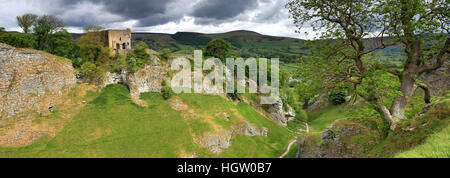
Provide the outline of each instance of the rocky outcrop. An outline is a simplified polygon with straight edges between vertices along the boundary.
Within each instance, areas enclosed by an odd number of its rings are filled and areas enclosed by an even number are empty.
[[[303,158],[354,158],[363,156],[363,151],[367,145],[372,145],[376,143],[377,135],[367,127],[357,122],[345,120],[338,120],[324,130],[320,136],[320,138],[314,138],[314,136],[308,135],[299,136],[298,141],[299,151],[296,157]]]
[[[106,77],[103,83],[103,87],[112,84],[123,84],[128,86],[130,90],[130,96],[138,96],[142,93],[149,92],[160,92],[162,88],[162,81],[166,79],[166,67],[157,65],[146,65],[134,73],[130,73],[124,70],[120,73],[113,73],[107,72]]]
[[[27,49],[19,49],[0,43],[0,117],[11,117],[29,111],[36,111],[40,114],[48,114],[53,107],[64,101],[58,101],[58,98],[75,86],[77,81],[74,74],[74,70],[70,61],[49,55],[38,51]]]
[[[309,107],[308,106],[307,112],[311,112],[322,109],[326,108],[332,105],[332,103],[329,98],[329,96],[326,92],[325,94],[320,95],[319,99],[313,104]]]
[[[277,123],[283,126],[287,126],[287,122],[295,120],[296,114],[295,110],[290,107],[285,110],[283,107],[283,101],[281,100],[282,99],[278,97],[276,98],[275,99],[275,103],[273,104],[268,105],[264,105],[265,110],[269,113],[272,119]]]
[[[266,128],[259,129],[259,128],[247,122],[242,122],[241,124],[242,126],[240,132],[241,134],[249,136],[262,136],[266,137],[268,134],[268,129]]]
[[[218,129],[213,133],[209,133],[204,135],[202,139],[198,142],[202,145],[209,149],[211,152],[217,154],[222,152],[222,150],[227,148],[231,146],[231,139],[233,135],[233,131],[231,130]]]
[[[199,144],[207,148],[213,153],[218,154],[222,152],[225,149],[229,148],[231,145],[231,139],[237,134],[244,135],[252,137],[257,136],[267,137],[269,130],[266,128],[259,128],[245,121],[242,121],[232,127],[234,128],[230,130],[226,130],[221,128],[216,128],[214,132],[206,133],[208,134],[203,135],[203,137],[197,141]]]
[[[450,72],[450,70],[448,60],[443,66],[435,71],[425,75],[422,79],[424,81],[430,85],[431,91],[433,95],[445,95],[448,90],[449,90],[450,86],[450,80],[448,76]]]

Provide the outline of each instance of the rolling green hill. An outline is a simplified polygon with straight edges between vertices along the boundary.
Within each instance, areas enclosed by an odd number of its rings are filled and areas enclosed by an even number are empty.
[[[221,38],[231,43],[232,45],[232,50],[230,55],[247,58],[250,57],[255,57],[278,58],[285,63],[296,63],[298,58],[308,54],[310,48],[305,40],[293,38],[272,36],[260,34],[256,32],[243,30],[239,30],[223,33],[210,34],[191,32],[178,32],[174,34],[156,33],[142,33],[136,32],[132,34],[132,43],[136,44],[141,41],[146,42],[151,49],[158,51],[167,48],[171,49],[174,54],[193,54],[193,50],[203,49],[210,40],[217,38]],[[384,62],[394,65],[401,63],[398,58],[402,55],[401,47],[395,46],[382,50],[382,53],[376,53],[378,54],[377,58]],[[367,39],[366,41],[369,48],[377,42],[372,39]],[[75,41],[79,39],[82,34],[72,34]]]
[[[127,157],[265,157],[277,157],[285,151],[288,144],[294,137],[287,129],[280,126],[259,114],[249,105],[242,103],[234,103],[220,96],[193,94],[184,94],[178,95],[167,101],[163,99],[159,93],[144,93],[140,98],[148,103],[149,107],[142,107],[135,104],[131,101],[127,87],[122,85],[109,85],[100,93],[90,95],[96,97],[85,105],[70,121],[65,124],[63,129],[56,133],[54,137],[48,136],[42,137],[29,146],[17,148],[0,148],[0,157]],[[205,138],[214,138],[223,139],[227,136],[224,131],[231,131],[230,145],[219,153],[214,153],[204,144]],[[242,122],[250,124],[259,129],[268,128],[267,136],[249,136],[238,132],[239,127]],[[59,120],[64,111],[60,110],[45,118],[38,118],[35,122],[42,120]]]

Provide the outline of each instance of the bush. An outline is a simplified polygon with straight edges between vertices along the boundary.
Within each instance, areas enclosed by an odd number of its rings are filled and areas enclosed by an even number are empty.
[[[142,61],[142,63],[149,63],[150,59],[150,54],[148,54],[147,49],[149,48],[147,44],[146,43],[141,41],[137,44],[136,45],[133,51],[133,52],[136,56],[138,60]]]
[[[164,99],[167,100],[171,98],[174,94],[174,93],[170,86],[168,86],[166,81],[164,79],[161,84],[162,86],[161,94]]]
[[[298,120],[305,121],[305,122],[309,120],[309,119],[308,115],[306,111],[302,109],[298,109],[300,110],[296,110],[296,119]]]
[[[342,104],[346,102],[346,101],[345,97],[346,98],[348,94],[347,93],[345,90],[334,90],[336,91],[332,91],[329,95],[331,101],[334,105],[338,105]]]
[[[122,70],[123,69],[127,67],[126,58],[125,56],[119,53],[116,53],[113,59],[110,63],[110,72],[115,73],[120,73]]]
[[[161,92],[162,97],[166,100],[170,99],[172,97],[174,93],[170,87],[166,86],[165,88],[164,86]]]
[[[167,48],[165,49],[163,49],[159,55],[160,59],[166,61],[167,61],[171,58],[172,54],[171,50]]]
[[[85,62],[81,67],[81,73],[86,80],[91,83],[98,84],[99,84],[104,81],[103,80],[105,76],[105,74],[101,68],[90,62]]]
[[[1,43],[2,42],[18,48],[35,48],[37,44],[36,39],[36,37],[32,34],[28,34],[18,33],[10,34],[6,33],[2,35]]]

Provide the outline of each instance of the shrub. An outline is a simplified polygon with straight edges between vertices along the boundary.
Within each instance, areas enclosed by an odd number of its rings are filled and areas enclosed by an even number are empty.
[[[137,59],[142,61],[142,63],[148,63],[150,60],[150,55],[147,51],[148,47],[149,48],[147,44],[146,43],[141,41],[137,44],[136,45],[133,51],[134,54],[136,55]]]
[[[122,71],[122,69],[126,68],[127,67],[126,58],[125,56],[119,53],[116,53],[113,59],[110,63],[110,72],[114,73],[118,73]]]
[[[161,92],[162,97],[166,100],[170,99],[173,95],[174,94],[171,88],[166,86],[165,88],[164,86]]]
[[[138,69],[140,66],[140,62],[134,53],[128,53],[126,59],[126,63],[128,70],[128,72],[133,73],[138,70]]]
[[[329,95],[331,101],[334,105],[338,105],[342,104],[346,102],[347,92],[344,90],[336,90],[332,91]]]
[[[32,34],[25,34],[21,33],[7,34],[5,33],[3,36],[1,41],[12,46],[19,48],[35,48],[37,44],[35,36]]]
[[[166,81],[164,79],[161,84],[162,88],[161,93],[162,97],[166,100],[170,99],[174,94],[174,93],[170,86],[168,86]]]
[[[166,61],[167,61],[171,58],[172,54],[171,50],[167,48],[165,49],[163,49],[159,55],[160,59]]]
[[[298,120],[305,121],[305,122],[309,120],[309,119],[308,115],[306,111],[302,109],[298,109],[300,110],[296,110],[296,119]]]
[[[105,74],[101,68],[90,62],[85,62],[81,67],[81,72],[83,76],[88,82],[96,84],[99,84],[104,81],[103,80],[105,76]]]
[[[231,49],[231,44],[228,42],[222,39],[214,39],[210,41],[205,48],[205,52],[204,56],[207,57],[213,57],[221,59],[223,62],[229,54],[229,53]]]

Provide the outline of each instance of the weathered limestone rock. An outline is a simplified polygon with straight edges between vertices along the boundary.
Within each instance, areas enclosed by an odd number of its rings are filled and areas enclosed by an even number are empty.
[[[283,126],[287,126],[287,120],[285,117],[284,111],[283,108],[283,103],[281,99],[282,98],[277,97],[276,100],[275,104],[270,105],[266,105],[267,110],[270,114],[274,120],[274,121]]]
[[[323,94],[322,94],[316,102],[307,109],[307,112],[313,112],[313,111],[326,108],[332,105],[332,102],[331,102],[327,93]]]
[[[447,90],[449,90],[450,86],[450,79],[448,76],[450,72],[450,70],[449,65],[448,60],[443,66],[435,71],[425,75],[422,80],[429,84],[430,84],[430,88],[432,93],[432,95],[445,95]]]
[[[286,112],[285,110],[285,116],[287,120],[287,122],[295,121],[296,119],[296,111],[291,107],[290,106],[287,110]]]
[[[102,85],[105,86],[112,84],[124,84],[129,87],[131,96],[138,96],[142,93],[149,92],[160,92],[162,88],[162,81],[166,79],[166,68],[162,66],[147,65],[133,73],[129,73],[125,70],[120,73],[113,73],[107,72],[106,75],[105,80]]]
[[[39,51],[27,49],[17,49],[8,45],[0,43],[0,117],[11,117],[23,112],[32,111],[36,111],[42,114],[48,114],[50,106],[54,106],[63,101],[58,101],[58,97],[62,95],[75,86],[77,80],[74,74],[74,70],[70,61],[57,58]]]
[[[282,102],[281,98],[278,97],[274,99],[276,100],[275,104],[268,105],[264,105],[264,107],[266,110],[271,116],[274,121],[279,124],[283,126],[287,126],[287,122],[294,121],[296,118],[296,113],[294,109],[290,107],[285,110],[283,107],[283,100]]]
[[[361,157],[363,153],[361,152],[364,148],[365,144],[369,144],[370,145],[376,142],[375,134],[368,128],[360,123],[346,120],[337,120],[330,126],[325,129],[321,134],[320,138],[311,138],[314,136],[306,135],[300,136],[298,139],[299,153],[298,151],[297,157],[302,158],[350,158]],[[366,140],[363,142],[355,142],[353,138],[357,138],[360,140]]]
[[[243,126],[241,130],[242,134],[253,137],[254,136],[262,136],[266,137],[268,133],[268,129],[266,128],[259,129],[259,128],[247,122],[242,122],[242,126]]]
[[[227,148],[231,146],[231,139],[234,131],[230,130],[219,129],[214,132],[216,133],[211,133],[205,134],[201,140],[199,141],[200,145],[202,145],[209,149],[211,152],[217,154],[222,152],[222,150]]]

